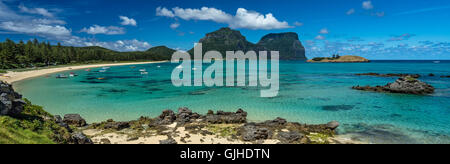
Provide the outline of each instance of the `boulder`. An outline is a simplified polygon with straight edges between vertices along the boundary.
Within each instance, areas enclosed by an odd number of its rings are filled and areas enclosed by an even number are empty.
[[[218,124],[224,123],[227,124],[233,124],[246,123],[247,112],[246,112],[241,109],[240,109],[236,112],[229,112],[217,111],[217,114],[209,114],[205,116],[204,121],[209,122],[207,123]]]
[[[0,81],[0,115],[16,116],[22,112],[26,103],[23,99],[22,101],[22,95],[21,95],[14,91],[14,90],[11,85],[4,82]]]
[[[334,130],[338,128],[340,124],[338,124],[340,123],[336,121],[332,121],[328,123],[327,122],[326,127],[330,129],[330,130]]]
[[[73,132],[71,136],[71,140],[73,144],[93,144],[92,140],[90,139],[82,133],[80,132]]]
[[[267,128],[264,127],[260,127],[253,123],[249,123],[249,124],[244,125],[241,129],[239,133],[241,134],[243,140],[246,141],[251,141],[264,140],[269,138],[271,134],[271,131]]]
[[[176,139],[171,138],[164,140],[160,140],[159,143],[162,144],[176,144],[178,143],[174,140]]]
[[[289,131],[291,132],[279,132],[277,136],[279,140],[283,143],[293,143],[299,141],[303,138],[305,137],[305,135],[297,132]]]
[[[71,134],[73,131],[67,123],[64,123],[62,118],[60,117],[62,116],[56,115],[55,115],[53,119],[55,122],[57,124],[62,127],[66,128]]]
[[[87,125],[86,121],[78,114],[68,114],[64,115],[64,117],[63,122],[69,125],[72,125],[78,127],[83,127]]]
[[[286,119],[284,119],[279,117],[274,120],[269,120],[262,123],[264,126],[277,127],[286,125],[287,123]]]
[[[125,129],[130,127],[130,126],[129,122],[108,122],[104,125],[104,129],[108,129],[121,130]]]

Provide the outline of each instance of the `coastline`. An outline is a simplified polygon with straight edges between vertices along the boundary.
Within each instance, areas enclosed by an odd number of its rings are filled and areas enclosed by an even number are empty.
[[[19,81],[31,78],[59,72],[74,70],[78,70],[82,69],[93,68],[103,67],[110,66],[115,66],[134,65],[149,64],[160,63],[164,63],[169,61],[151,61],[147,62],[140,62],[120,63],[100,64],[85,65],[75,66],[67,66],[56,68],[52,68],[26,71],[22,72],[7,71],[9,72],[1,76],[0,77],[0,81],[4,81],[11,84]]]

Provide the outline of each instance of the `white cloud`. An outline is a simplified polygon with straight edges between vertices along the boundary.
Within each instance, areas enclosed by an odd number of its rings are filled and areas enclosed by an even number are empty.
[[[124,16],[120,16],[118,17],[122,20],[121,25],[125,25],[124,26],[126,25],[137,26],[137,23],[135,19]]]
[[[1,22],[0,24],[0,28],[6,30],[13,32],[21,33],[25,34],[34,35],[56,39],[71,36],[71,30],[70,30],[65,27],[58,25],[54,25],[40,24],[25,22],[18,22],[8,21],[6,22]]]
[[[106,27],[104,26],[94,25],[88,28],[84,28],[79,32],[84,32],[86,33],[96,35],[94,34],[99,34],[114,35],[125,34],[125,32],[124,28],[113,26]]]
[[[305,24],[300,22],[296,21],[298,22],[294,22],[294,25],[298,27],[303,26]]]
[[[243,8],[238,8],[234,16],[223,11],[218,9],[214,8],[203,7],[199,9],[193,9],[189,8],[185,9],[176,7],[171,10],[166,8],[158,7],[156,10],[156,16],[163,16],[173,18],[177,17],[186,20],[196,20],[213,21],[219,23],[223,23],[227,24],[232,28],[238,28],[251,29],[255,30],[260,29],[269,30],[274,29],[278,29],[293,28],[288,23],[284,21],[282,22],[278,21],[271,13],[264,15],[254,11],[249,11]]]
[[[319,33],[322,34],[329,34],[329,32],[327,28],[324,28],[320,30]]]
[[[152,47],[149,43],[144,41],[140,41],[136,39],[130,40],[121,40],[108,42],[104,42],[93,40],[88,40],[84,38],[73,38],[75,39],[65,41],[65,43],[74,46],[97,46],[117,51],[125,52],[128,51],[143,51],[147,50]]]
[[[325,40],[327,38],[323,37],[325,36],[319,35],[314,38],[317,40]]]
[[[355,13],[355,9],[351,8],[353,9],[348,10],[346,13],[347,15],[351,15]]]
[[[176,29],[181,25],[177,22],[173,23],[170,25],[171,30],[172,29]]]
[[[156,15],[159,16],[171,17],[175,17],[174,13],[166,8],[164,8],[158,7],[156,10]]]
[[[25,6],[22,3],[19,7],[20,11],[26,13],[32,14],[36,14],[48,17],[53,17],[54,15],[47,10],[48,9],[40,8],[29,8]]]
[[[371,1],[370,0],[368,1],[364,1],[362,4],[363,9],[369,10],[374,8],[374,7]]]

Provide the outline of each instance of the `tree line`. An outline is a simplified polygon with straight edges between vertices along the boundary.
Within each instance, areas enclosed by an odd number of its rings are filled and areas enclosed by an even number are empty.
[[[169,60],[174,50],[164,47],[155,47],[147,51],[125,52],[119,52],[95,46],[91,47],[83,47],[63,46],[59,43],[56,45],[51,45],[50,42],[40,42],[36,39],[25,42],[21,41],[17,43],[7,38],[6,41],[0,43],[0,69],[14,69],[19,68],[40,67],[53,65],[57,65],[83,63],[108,62],[125,61],[157,60]]]

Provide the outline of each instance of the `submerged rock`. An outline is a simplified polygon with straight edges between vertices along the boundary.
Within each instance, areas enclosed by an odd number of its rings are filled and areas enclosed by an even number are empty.
[[[20,93],[15,92],[11,85],[6,83],[2,81],[0,81],[0,115],[4,115],[15,116],[21,113],[23,110],[26,103],[23,99],[22,101],[22,95],[18,94]]]
[[[328,128],[332,130],[333,130],[337,129],[340,125],[340,123],[336,121],[332,121],[326,124],[327,129]]]
[[[68,114],[64,115],[64,117],[63,122],[69,125],[72,125],[78,127],[83,127],[87,125],[86,121],[78,114]]]
[[[410,76],[406,76],[408,77],[404,77],[400,78],[393,83],[390,83],[384,86],[378,86],[374,87],[366,86],[363,87],[357,86],[352,87],[352,89],[368,91],[382,92],[393,93],[415,94],[418,95],[430,94],[434,93],[435,89],[434,87],[428,84],[418,80]]]

